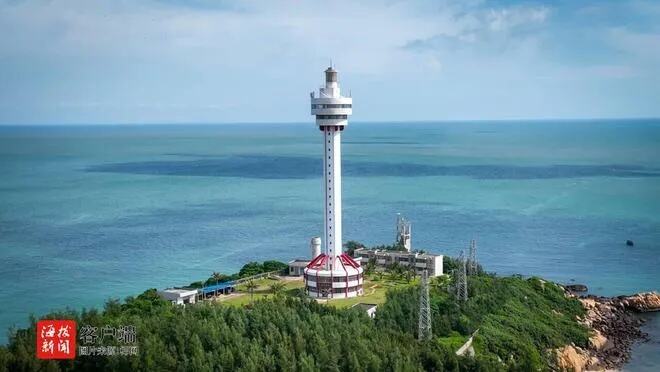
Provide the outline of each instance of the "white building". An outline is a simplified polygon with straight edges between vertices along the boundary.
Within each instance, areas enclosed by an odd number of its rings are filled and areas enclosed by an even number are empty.
[[[341,133],[348,124],[348,116],[352,114],[352,97],[342,97],[340,90],[337,71],[330,67],[325,70],[325,85],[320,88],[318,98],[313,91],[310,95],[311,101],[311,114],[315,115],[317,127],[323,132],[323,155],[324,223],[325,251],[314,258],[304,270],[305,287],[309,295],[316,298],[341,298],[354,297],[362,294],[363,271],[359,263],[342,251],[341,162]]]
[[[355,249],[353,256],[360,261],[362,266],[366,265],[370,260],[374,261],[377,269],[384,269],[395,263],[405,267],[414,267],[417,274],[421,274],[426,269],[430,277],[439,276],[443,274],[443,255],[439,255],[424,253],[384,250],[373,250],[365,248]]]
[[[365,311],[370,318],[374,319],[376,314],[377,309],[377,305],[376,304],[364,303],[358,303],[352,306],[353,307],[358,307],[362,310]]]
[[[288,263],[288,275],[291,276],[302,276],[304,273],[304,269],[309,265],[310,261],[311,260],[299,259],[295,259],[289,262]]]
[[[162,299],[170,301],[174,304],[179,305],[190,304],[194,304],[198,293],[198,289],[185,289],[173,288],[169,288],[157,292]]]

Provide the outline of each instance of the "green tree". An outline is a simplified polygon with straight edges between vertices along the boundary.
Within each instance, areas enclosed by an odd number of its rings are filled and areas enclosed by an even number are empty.
[[[264,272],[263,265],[257,262],[250,262],[246,264],[240,269],[238,276],[241,278],[243,278],[256,275]]]
[[[373,258],[370,258],[365,266],[365,274],[371,274],[375,271],[376,267],[376,259],[372,257]]]
[[[283,271],[288,269],[288,265],[285,263],[279,261],[273,260],[267,260],[269,261],[264,261],[262,265],[263,272]]]
[[[353,256],[356,249],[366,248],[365,247],[365,245],[361,243],[356,241],[350,240],[345,243],[344,248],[345,246],[345,251],[348,255]]]
[[[257,285],[253,280],[249,280],[245,285],[246,288],[250,294],[251,298],[251,302],[253,302],[254,291],[257,287]]]
[[[270,285],[270,289],[272,293],[276,295],[280,295],[284,289],[285,288],[285,284],[280,281],[276,281]]]

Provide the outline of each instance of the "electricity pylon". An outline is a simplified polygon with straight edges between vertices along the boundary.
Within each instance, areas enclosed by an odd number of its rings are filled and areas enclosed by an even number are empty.
[[[458,264],[456,280],[456,298],[460,301],[466,302],[468,298],[467,277],[467,263],[465,257],[464,252],[462,250],[458,260]]]
[[[468,275],[476,275],[477,273],[477,267],[478,263],[476,257],[476,253],[477,249],[476,244],[476,240],[472,239],[470,243],[467,265],[467,271]]]
[[[432,335],[431,326],[431,313],[430,309],[429,288],[429,283],[428,274],[427,270],[424,270],[422,276],[421,281],[419,317],[419,321],[418,338],[421,341],[430,340]]]

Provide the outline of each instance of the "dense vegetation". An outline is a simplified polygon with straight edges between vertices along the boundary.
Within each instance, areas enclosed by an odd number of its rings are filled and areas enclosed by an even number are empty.
[[[439,370],[460,371],[523,370],[546,370],[550,361],[545,351],[571,342],[583,346],[587,343],[587,332],[574,319],[584,311],[576,300],[566,298],[558,285],[535,278],[525,279],[518,277],[501,278],[483,273],[469,277],[470,299],[465,303],[458,303],[450,292],[452,280],[446,277],[433,279],[431,287],[433,339],[422,343],[416,340],[419,287],[411,283],[389,291],[386,303],[379,308],[375,322],[358,309],[341,309],[316,303],[303,296],[289,295],[281,291],[265,300],[259,300],[246,307],[234,307],[211,303],[178,307],[159,299],[154,289],[135,297],[129,297],[124,302],[108,301],[103,310],[69,311],[49,314],[47,318],[76,320],[78,325],[105,326],[134,325],[137,330],[139,356],[78,356],[74,361],[43,361],[35,358],[35,318],[28,328],[10,332],[9,344],[0,348],[0,371],[54,370],[179,370],[312,371],[365,370],[374,371]],[[475,339],[476,357],[457,357],[454,350],[477,328],[479,332]],[[256,265],[250,265],[243,273],[250,272]]]
[[[529,370],[545,370],[552,360],[546,351],[571,343],[584,347],[588,341],[588,330],[576,322],[576,316],[583,316],[584,310],[577,300],[566,298],[562,289],[553,283],[534,278],[524,279],[518,276],[501,278],[494,275],[481,274],[468,277],[469,300],[463,304],[455,300],[450,281],[445,278],[436,278],[430,287],[432,318],[432,330],[439,342],[447,344],[458,335],[468,336],[478,329],[475,339],[476,353],[485,359],[500,360],[510,369]],[[383,328],[394,329],[413,334],[417,332],[417,325],[419,290],[410,287],[389,291],[386,301],[376,319],[376,324]]]
[[[363,370],[376,371],[399,370],[478,370],[479,361],[467,358],[458,358],[449,350],[436,343],[417,344],[412,334],[378,327],[362,312],[356,309],[340,310],[301,298],[280,296],[264,301],[258,301],[249,309],[207,304],[185,307],[176,307],[159,299],[153,289],[135,298],[130,298],[123,304],[109,302],[103,311],[70,312],[50,314],[52,318],[74,318],[80,324],[96,326],[127,324],[135,325],[138,331],[139,357],[111,356],[78,357],[73,361],[44,361],[35,359],[35,326],[13,333],[8,348],[0,348],[0,367],[10,371],[71,369],[78,370],[189,370],[200,371],[221,370],[270,371]]]

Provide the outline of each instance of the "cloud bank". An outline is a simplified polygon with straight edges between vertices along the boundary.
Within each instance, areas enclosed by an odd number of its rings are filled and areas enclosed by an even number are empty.
[[[321,70],[332,60],[340,71],[344,89],[350,89],[356,99],[355,120],[414,120],[621,117],[660,116],[660,5],[650,2],[425,1],[241,1],[113,1],[91,0],[51,1],[4,1],[0,1],[0,123],[99,123],[309,121],[307,96],[322,80]]]

